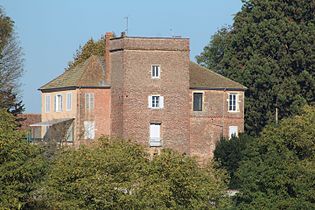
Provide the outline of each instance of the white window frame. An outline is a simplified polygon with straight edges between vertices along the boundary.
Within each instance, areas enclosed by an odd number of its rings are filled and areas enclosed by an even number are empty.
[[[228,104],[228,112],[233,112],[231,113],[239,112],[239,94],[237,93],[229,93],[228,96],[228,100],[227,98]],[[230,97],[233,95],[235,95],[235,103],[234,105],[232,104],[231,103]],[[234,107],[234,109],[229,109],[232,107]]]
[[[55,100],[54,105],[55,105],[54,109],[55,107],[55,112],[62,112],[63,108],[63,98],[62,94],[56,94],[55,96]]]
[[[238,137],[238,126],[229,126],[229,139],[231,139],[233,134],[235,134],[236,137]],[[233,132],[234,131],[236,132]]]
[[[51,108],[51,95],[50,94],[46,94],[45,97],[45,113],[49,113]]]
[[[192,108],[193,112],[200,112],[204,111],[205,105],[204,107],[205,93],[204,91],[193,91],[192,94]],[[200,111],[194,111],[194,93],[201,93],[202,95],[202,110]]]
[[[94,93],[85,93],[85,110],[89,110],[90,111],[94,110],[95,100],[95,98]]]
[[[67,93],[66,96],[66,111],[71,111],[72,107],[72,93],[70,92],[71,93]]]
[[[148,108],[155,109],[160,109],[164,108],[164,97],[160,95],[156,94],[154,95],[152,95],[148,96]],[[158,106],[156,106],[156,104],[154,102],[154,98],[158,97],[156,98],[158,98],[158,102],[157,100]]]
[[[151,78],[154,79],[160,79],[161,72],[161,68],[160,65],[156,64],[152,64],[151,67]],[[157,72],[157,76],[156,74]]]
[[[84,121],[84,139],[94,139],[95,137],[95,121]]]

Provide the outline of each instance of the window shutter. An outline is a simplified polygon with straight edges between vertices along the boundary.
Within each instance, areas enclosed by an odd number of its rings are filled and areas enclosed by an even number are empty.
[[[62,111],[63,109],[63,103],[62,105],[63,99],[61,95],[60,98],[60,110],[58,111]]]
[[[236,94],[236,111],[240,112],[238,111],[240,111],[239,106],[240,108],[240,102],[239,97],[240,99],[239,94]]]
[[[152,108],[152,96],[148,96],[148,108]]]
[[[55,95],[54,100],[54,110],[56,113],[57,109],[57,95]]]
[[[94,93],[91,93],[90,96],[90,109],[93,110],[94,108]]]
[[[164,108],[164,96],[160,96],[160,108]]]
[[[89,94],[87,93],[85,93],[85,109],[89,109],[89,101],[88,103],[89,99]]]

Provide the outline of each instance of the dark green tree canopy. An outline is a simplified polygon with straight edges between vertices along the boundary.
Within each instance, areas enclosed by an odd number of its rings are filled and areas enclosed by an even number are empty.
[[[262,134],[256,141],[252,141],[250,146],[244,151],[245,156],[241,162],[237,174],[241,184],[240,193],[237,197],[237,206],[243,209],[315,209],[315,172],[314,174],[315,166],[315,107],[306,106],[301,115],[296,116],[282,120],[279,126],[268,126],[263,130]]]
[[[305,103],[314,103],[315,99],[315,0],[294,0],[290,1],[282,0],[249,0],[244,2],[242,9],[235,17],[233,25],[230,30],[223,29],[214,35],[208,46],[206,46],[203,53],[197,57],[197,61],[206,67],[213,68],[220,73],[237,81],[248,87],[246,94],[245,120],[247,133],[255,134],[259,133],[266,124],[271,123],[275,121],[275,109],[279,108],[279,118],[290,116],[296,113]]]

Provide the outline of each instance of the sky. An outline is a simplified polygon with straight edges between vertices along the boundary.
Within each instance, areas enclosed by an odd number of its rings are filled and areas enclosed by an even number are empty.
[[[24,54],[25,64],[24,62],[25,72],[21,80],[21,96],[26,109],[24,113],[41,113],[40,93],[37,89],[62,73],[78,48],[91,38],[97,40],[108,31],[112,31],[117,35],[126,30],[128,16],[128,36],[147,36],[151,37],[161,36],[165,37],[178,36],[190,38],[190,59],[194,62],[196,54],[198,56],[209,42],[212,35],[223,26],[232,25],[234,15],[242,8],[241,0],[134,0],[130,1],[124,0],[109,1],[101,0],[12,0],[0,0],[0,4],[5,10],[7,15],[15,21],[15,30]]]

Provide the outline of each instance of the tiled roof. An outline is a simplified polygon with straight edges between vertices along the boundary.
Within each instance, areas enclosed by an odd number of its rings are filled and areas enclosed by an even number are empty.
[[[214,72],[197,64],[193,62],[190,62],[189,70],[190,72],[190,88],[195,89],[232,89],[237,90],[235,89],[244,90],[246,89],[246,87],[234,81]]]
[[[73,87],[103,87],[109,85],[105,81],[105,65],[103,57],[99,56],[92,56],[84,62],[79,64],[75,67],[69,70],[67,70],[62,74],[53,80],[39,88],[41,90],[54,89],[58,88]]]
[[[71,69],[66,71],[62,74],[53,80],[42,86],[39,90],[45,90],[62,88],[73,87],[106,87],[110,85],[105,81],[105,63],[103,57],[99,56],[92,56],[84,62]],[[189,70],[190,72],[190,88],[195,89],[236,89],[245,90],[246,87],[236,82],[216,73],[197,64],[193,62],[190,62]]]
[[[22,130],[24,130],[28,129],[30,124],[36,123],[41,121],[41,114],[18,114],[17,117],[19,122],[21,126],[19,129]]]

